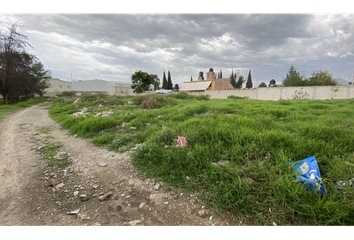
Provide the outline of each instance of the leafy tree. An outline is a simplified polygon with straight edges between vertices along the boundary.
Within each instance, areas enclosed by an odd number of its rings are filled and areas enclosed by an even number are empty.
[[[290,67],[285,79],[283,81],[283,85],[286,86],[302,86],[306,85],[306,81],[304,80],[302,76],[300,76],[300,72],[298,72],[294,66],[293,64],[291,67]]]
[[[132,82],[132,88],[136,90],[133,91],[137,93],[141,93],[144,91],[148,90],[151,83],[151,76],[147,73],[140,70],[132,74],[131,78]]]
[[[168,89],[172,90],[173,88],[172,79],[171,81],[170,71],[168,71],[168,75],[167,88]]]
[[[251,74],[251,69],[250,69],[247,80],[246,84],[246,88],[248,88],[248,89],[253,87],[252,79]]]
[[[333,79],[333,75],[327,70],[324,71],[320,70],[319,71],[315,71],[313,72],[311,77],[306,81],[306,85],[309,86],[333,86],[337,85],[337,82]]]
[[[155,85],[154,86],[155,91],[156,90],[160,89],[160,80],[157,75],[158,74],[150,74],[151,80],[151,84]]]
[[[261,82],[258,87],[267,87],[267,85],[263,82]]]
[[[168,85],[165,74],[165,70],[163,73],[163,80],[162,89],[168,89]]]
[[[233,71],[232,69],[232,72],[230,76],[230,84],[234,87],[232,88],[236,88],[237,85],[236,82],[235,78],[236,74],[234,76]]]
[[[178,92],[179,88],[179,85],[176,83],[174,87],[174,90],[175,88]]]

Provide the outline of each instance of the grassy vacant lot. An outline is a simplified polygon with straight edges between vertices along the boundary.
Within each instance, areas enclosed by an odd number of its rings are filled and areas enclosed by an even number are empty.
[[[33,98],[25,99],[10,101],[8,105],[5,105],[3,100],[4,99],[0,98],[0,122],[2,121],[6,113],[18,111],[23,109],[37,104],[46,101],[46,98],[44,97],[35,97]]]
[[[305,225],[354,225],[354,187],[346,186],[341,190],[336,188],[335,183],[340,180],[346,181],[354,177],[354,99],[346,100],[300,100],[260,101],[235,98],[224,100],[210,100],[205,96],[194,97],[181,92],[167,97],[158,95],[131,97],[112,97],[102,94],[83,96],[73,105],[74,98],[58,98],[50,109],[50,115],[63,127],[80,137],[91,138],[94,144],[119,152],[128,150],[139,143],[146,143],[133,153],[133,164],[145,175],[166,182],[171,188],[196,193],[202,202],[210,207],[217,213],[227,213],[246,222],[261,225]],[[327,193],[322,197],[316,193],[307,193],[303,187],[296,182],[296,176],[288,163],[304,159],[311,156],[316,156]],[[190,147],[182,149],[175,146],[178,135],[186,137]],[[94,117],[95,113],[112,110],[114,115]],[[87,111],[85,115],[76,117],[71,114],[85,107]],[[100,108],[98,104],[104,104],[105,108]]]

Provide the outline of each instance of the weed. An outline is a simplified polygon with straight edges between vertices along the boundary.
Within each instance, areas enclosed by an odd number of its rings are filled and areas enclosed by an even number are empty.
[[[62,146],[63,146],[61,142],[53,142],[46,145],[46,146],[39,150],[39,151],[42,155],[42,160],[46,161],[47,166],[54,168],[55,167],[65,167],[71,164],[71,162],[67,153],[61,150]]]
[[[48,129],[44,127],[41,128],[37,131],[42,134],[44,134],[48,133]]]

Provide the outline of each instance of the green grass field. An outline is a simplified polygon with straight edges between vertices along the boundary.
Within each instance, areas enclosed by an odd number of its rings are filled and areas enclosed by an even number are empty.
[[[15,112],[31,106],[35,105],[39,103],[44,102],[47,100],[45,97],[35,97],[33,98],[17,100],[14,100],[10,101],[8,105],[5,105],[3,100],[4,99],[0,98],[0,122],[2,121],[6,113]]]
[[[94,144],[118,152],[124,152],[140,143],[145,143],[135,151],[132,157],[132,162],[143,175],[166,183],[171,189],[195,193],[200,201],[219,214],[229,214],[241,220],[258,225],[299,225],[354,225],[354,187],[347,186],[340,190],[336,188],[335,183],[340,180],[346,181],[354,178],[354,100],[294,100],[264,101],[241,99],[209,100],[208,96],[190,96],[184,93],[167,96],[158,95],[131,97],[110,96],[101,94],[82,96],[76,104],[71,103],[77,98],[58,98],[50,109],[50,116],[72,134],[85,138],[91,138]],[[304,159],[314,155],[318,162],[326,193],[322,198],[318,193],[306,192],[303,186],[296,182],[296,176],[288,163]],[[178,135],[186,138],[190,147],[181,149],[175,145]],[[105,117],[93,117],[97,112],[113,110],[113,115]],[[87,115],[76,117],[71,114],[87,107]],[[218,161],[224,161],[225,166],[218,165]],[[99,104],[104,104],[105,108],[98,108]]]

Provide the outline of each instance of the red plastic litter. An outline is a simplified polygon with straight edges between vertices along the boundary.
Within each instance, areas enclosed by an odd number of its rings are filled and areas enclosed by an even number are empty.
[[[185,137],[178,136],[178,137],[177,141],[179,145],[181,148],[186,147],[187,148],[188,147],[188,143]]]

